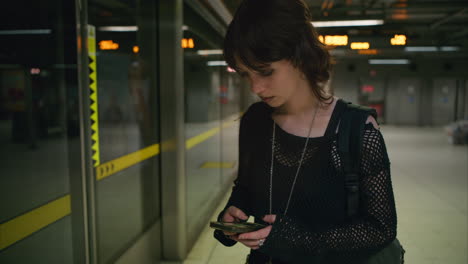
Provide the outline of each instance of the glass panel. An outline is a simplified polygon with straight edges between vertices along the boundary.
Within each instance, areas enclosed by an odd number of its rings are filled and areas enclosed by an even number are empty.
[[[227,67],[219,66],[209,66],[208,63],[215,63],[223,60],[219,52],[221,45],[221,39],[204,20],[190,8],[186,6],[184,10],[184,31],[182,45],[185,45],[184,52],[185,124],[185,134],[188,144],[186,152],[187,210],[188,235],[189,239],[193,239],[193,234],[198,231],[197,226],[202,219],[206,219],[207,212],[212,209],[213,196],[219,194],[221,179],[221,133],[221,94],[223,90],[223,72]],[[202,55],[199,51],[208,51],[216,54]]]
[[[91,0],[89,4],[89,23],[95,27],[96,37],[97,90],[98,112],[99,154],[101,167],[97,166],[96,171],[105,171],[109,167],[113,172],[97,179],[96,191],[98,254],[100,263],[114,262],[143,232],[159,218],[159,194],[158,157],[155,148],[143,150],[158,143],[158,134],[157,109],[158,95],[156,75],[157,51],[156,32],[156,2],[151,0],[131,0],[103,1]],[[141,155],[127,156],[149,150],[151,158],[141,161]],[[128,168],[122,168],[128,161],[133,165]],[[111,164],[107,168],[105,163]]]
[[[75,9],[73,1],[40,1],[24,0],[11,2],[0,9],[0,199],[0,263],[73,263],[73,259],[69,177],[71,172],[70,168],[80,166],[69,162],[70,144],[79,141],[79,132],[77,94],[77,60]],[[79,159],[70,161],[80,163]]]
[[[222,113],[222,139],[221,143],[222,147],[222,183],[226,181],[232,182],[233,177],[237,170],[238,150],[238,136],[241,114],[241,101],[244,83],[236,73],[226,67],[222,73],[224,85],[222,86],[223,90],[220,99],[222,105],[221,109]]]

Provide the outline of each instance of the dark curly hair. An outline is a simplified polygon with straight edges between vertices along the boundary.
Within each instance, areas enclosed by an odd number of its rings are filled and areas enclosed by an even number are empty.
[[[237,71],[239,70],[239,63],[255,71],[259,72],[265,69],[273,62],[285,59],[291,62],[293,66],[301,70],[308,80],[316,97],[323,102],[331,98],[331,95],[327,95],[324,89],[325,83],[329,80],[332,63],[330,55],[324,44],[319,41],[317,32],[311,23],[311,14],[306,4],[301,0],[244,0],[238,8],[231,23],[228,27],[224,42],[224,57],[229,66]]]

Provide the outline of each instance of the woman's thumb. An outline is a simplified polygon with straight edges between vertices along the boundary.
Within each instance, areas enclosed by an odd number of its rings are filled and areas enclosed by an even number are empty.
[[[263,221],[267,222],[268,223],[272,224],[274,223],[276,219],[276,215],[266,215],[263,217]]]

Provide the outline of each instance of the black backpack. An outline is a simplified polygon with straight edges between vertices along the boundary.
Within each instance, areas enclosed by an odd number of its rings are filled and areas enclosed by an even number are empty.
[[[339,154],[342,160],[345,178],[345,184],[347,199],[347,215],[350,220],[357,216],[359,208],[359,167],[361,156],[361,148],[363,140],[363,134],[366,121],[369,116],[373,116],[377,121],[377,113],[375,109],[358,105],[347,103],[339,124],[338,141],[338,148]],[[397,239],[394,239],[388,246],[363,260],[361,264],[397,264],[404,263],[404,255],[405,251]]]
[[[363,134],[365,123],[368,117],[373,116],[377,121],[377,113],[375,109],[350,103],[346,103],[346,106],[341,118],[339,126],[338,141],[338,150],[343,163],[343,167],[345,176],[345,186],[347,194],[347,216],[352,219],[356,216],[359,206],[359,167],[361,156],[361,149],[363,138]]]

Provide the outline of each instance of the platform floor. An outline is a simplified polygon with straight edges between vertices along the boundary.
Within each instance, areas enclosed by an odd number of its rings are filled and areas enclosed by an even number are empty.
[[[468,221],[467,217],[468,205],[468,146],[454,146],[450,144],[442,128],[425,128],[384,126],[381,130],[386,141],[391,163],[392,177],[397,206],[398,218],[398,236],[407,251],[405,263],[416,264],[468,264]],[[244,263],[248,249],[240,244],[230,248],[225,247],[214,239],[207,223],[207,227],[200,236],[184,263],[189,264],[232,264]],[[220,211],[224,205],[228,195],[216,211]],[[215,213],[211,219],[217,218]]]

